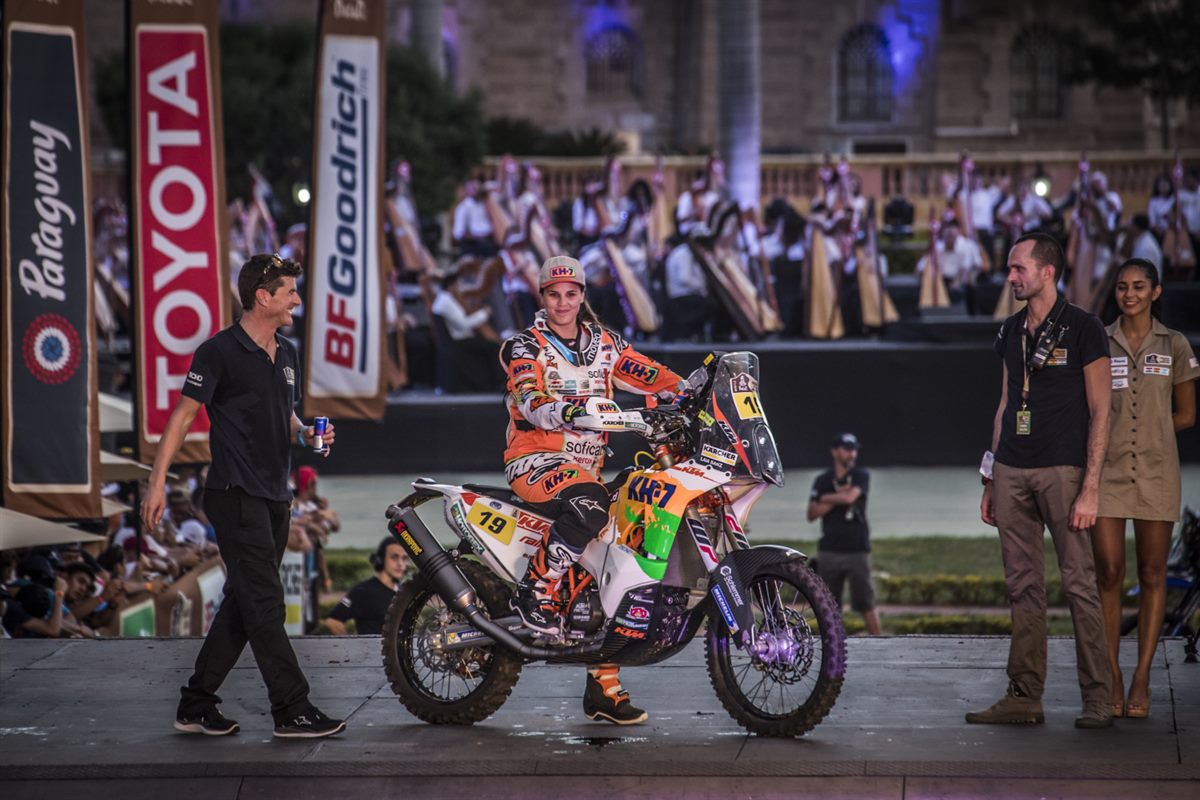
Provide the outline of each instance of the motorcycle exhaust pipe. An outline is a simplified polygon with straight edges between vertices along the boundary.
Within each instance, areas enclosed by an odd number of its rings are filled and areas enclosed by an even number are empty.
[[[476,605],[476,592],[458,568],[453,559],[437,541],[428,528],[420,519],[413,508],[393,505],[388,507],[389,530],[401,544],[440,597],[451,607],[465,615],[471,624],[499,643],[525,657],[533,659],[560,658],[564,656],[584,655],[601,651],[602,641],[566,650],[536,647],[523,642],[509,631],[487,617]]]
[[[437,593],[451,607],[469,616],[471,611],[479,612],[475,607],[476,593],[458,568],[453,559],[437,541],[428,528],[420,519],[413,508],[392,506],[388,508],[389,530],[401,544]]]

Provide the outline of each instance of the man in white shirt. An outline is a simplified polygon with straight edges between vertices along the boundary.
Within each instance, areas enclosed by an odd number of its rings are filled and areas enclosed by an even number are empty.
[[[452,238],[459,247],[462,254],[483,257],[494,255],[498,249],[494,241],[492,224],[487,212],[482,189],[478,180],[471,180],[465,184],[465,198],[454,208],[452,227]]]
[[[1022,183],[1014,195],[1010,195],[996,210],[995,217],[1010,229],[1010,233],[1016,235],[1036,230],[1046,221],[1052,218],[1054,213],[1049,203],[1030,189],[1028,184]]]
[[[684,243],[674,248],[667,257],[665,264],[665,288],[668,301],[663,310],[664,321],[663,330],[664,339],[670,341],[678,339],[704,340],[704,328],[710,314],[710,304],[706,274],[688,244]],[[698,235],[706,232],[706,228],[700,227]]]
[[[483,336],[480,328],[488,322],[492,309],[485,305],[475,312],[467,313],[453,290],[461,274],[454,269],[443,278],[430,309],[433,316],[444,324],[448,341],[435,338],[437,367],[436,372],[438,387],[445,392],[483,392],[495,390],[503,385],[498,359],[499,343]]]

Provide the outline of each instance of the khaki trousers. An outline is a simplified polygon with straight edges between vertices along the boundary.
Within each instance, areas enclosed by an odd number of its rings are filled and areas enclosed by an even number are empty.
[[[1044,528],[1049,528],[1059,562],[1064,593],[1070,608],[1075,634],[1078,677],[1084,704],[1109,705],[1112,694],[1112,678],[1107,657],[1102,609],[1096,581],[1090,532],[1069,530],[1070,509],[1081,487],[1083,468],[1067,466],[1019,469],[996,463],[994,470],[994,511],[999,532],[1012,620],[1012,635],[1007,670],[1009,677],[1027,697],[1041,699],[1045,686],[1047,642],[1044,548]]]

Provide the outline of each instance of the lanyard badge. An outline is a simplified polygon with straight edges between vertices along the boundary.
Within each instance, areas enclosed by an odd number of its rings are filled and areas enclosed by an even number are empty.
[[[1041,333],[1037,339],[1031,356],[1025,339],[1029,335],[1026,327],[1022,323],[1022,335],[1021,348],[1024,377],[1021,397],[1022,401],[1021,407],[1016,414],[1016,435],[1027,436],[1032,434],[1032,413],[1028,406],[1031,375],[1045,366],[1050,355],[1061,342],[1070,327],[1058,323],[1066,304],[1065,300],[1060,297],[1051,312]]]

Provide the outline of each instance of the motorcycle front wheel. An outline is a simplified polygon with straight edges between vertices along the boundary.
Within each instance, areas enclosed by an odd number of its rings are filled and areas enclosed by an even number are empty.
[[[435,646],[435,639],[441,630],[467,622],[465,616],[449,608],[423,577],[419,575],[403,584],[389,605],[383,626],[382,649],[385,671],[392,689],[406,709],[423,721],[434,724],[468,725],[484,720],[501,707],[518,680],[523,662],[518,655],[494,643],[464,650],[442,651]],[[477,592],[478,604],[493,619],[508,614],[509,591],[503,583],[483,566],[473,561],[459,560],[458,567]]]
[[[746,640],[731,636],[723,621],[715,614],[710,618],[706,638],[706,661],[711,682],[726,711],[750,732],[763,736],[794,737],[810,731],[830,712],[840,692],[846,667],[845,632],[839,608],[822,579],[798,560],[761,566],[746,582],[755,625]]]

